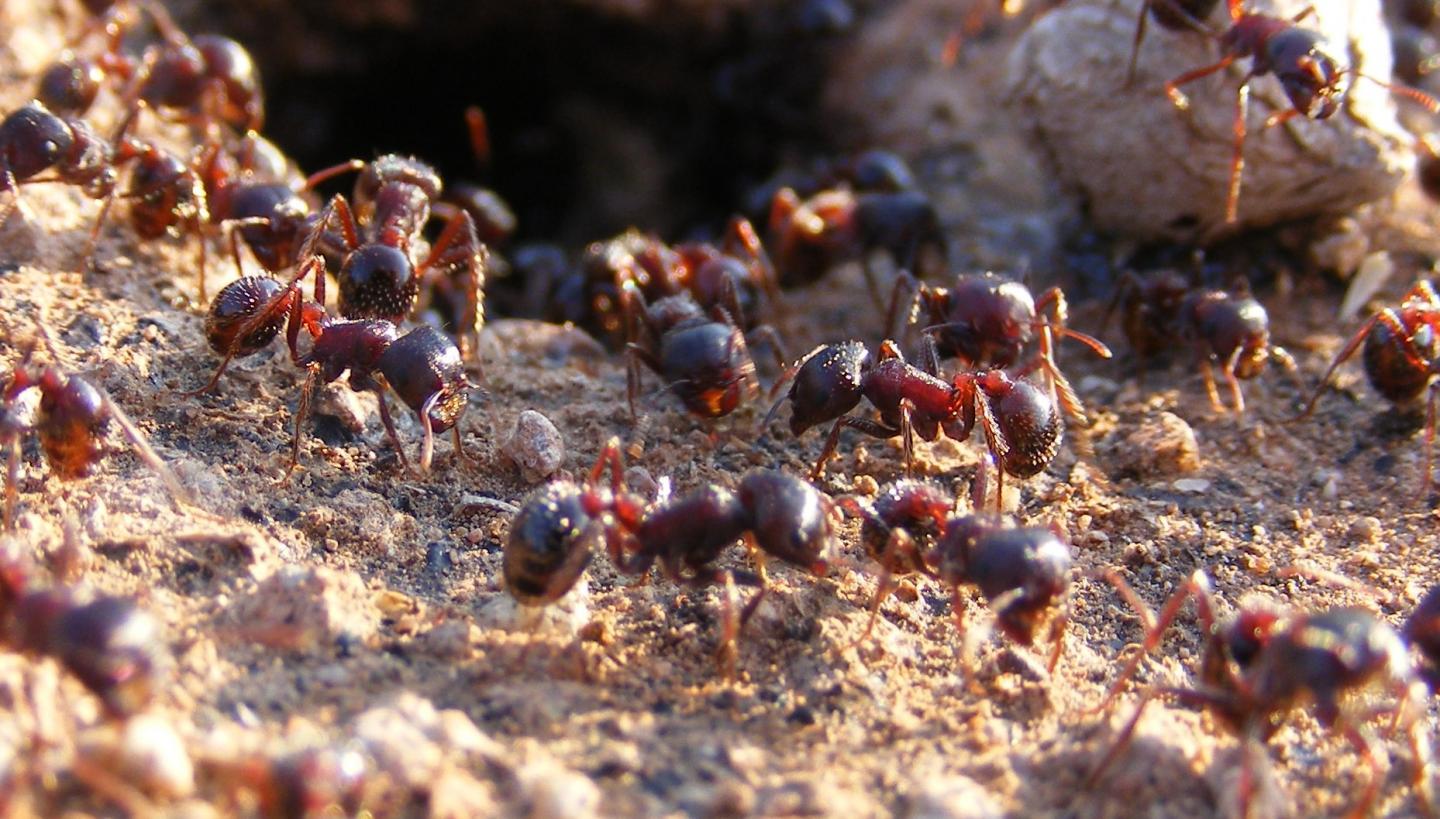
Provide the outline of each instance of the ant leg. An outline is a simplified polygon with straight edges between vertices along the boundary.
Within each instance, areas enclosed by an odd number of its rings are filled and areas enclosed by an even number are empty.
[[[193,499],[171,470],[153,449],[142,432],[119,406],[105,394],[103,398],[107,410],[135,449],[140,458],[151,468],[166,486],[171,498],[172,504],[177,512],[182,511],[181,502],[193,503]]]
[[[897,275],[891,290],[891,295],[885,315],[884,338],[892,339],[897,337],[896,319],[898,318],[901,304],[906,304],[904,329],[908,330],[914,322],[916,301],[922,291],[920,283],[910,271],[902,269]],[[908,292],[908,297],[902,299],[902,293]]]
[[[1349,815],[1358,816],[1370,815],[1370,809],[1379,793],[1379,789],[1384,777],[1385,767],[1380,760],[1387,758],[1385,752],[1377,746],[1375,739],[1366,728],[1346,724],[1343,731],[1344,736],[1364,762],[1369,770],[1369,775],[1366,779],[1359,798]]]
[[[477,462],[466,453],[463,445],[462,438],[458,423],[452,427],[453,444],[455,453],[459,459],[468,464],[473,464]]]
[[[750,331],[749,335],[757,337],[757,342],[762,343],[770,348],[777,370],[782,374],[786,372],[788,358],[783,340],[776,329],[767,323],[756,327]],[[783,381],[777,380],[767,395],[767,400],[774,400]]]
[[[389,412],[386,399],[382,390],[376,388],[375,392],[377,396],[381,418],[389,439],[396,450],[403,468],[408,470],[409,466],[407,458]],[[428,423],[424,425],[428,428]]]
[[[447,219],[445,225],[427,257],[417,268],[417,273],[422,275],[427,271],[438,266],[454,271],[464,271],[457,276],[465,303],[465,308],[457,329],[463,345],[472,355],[478,349],[480,329],[483,323],[483,304],[480,298],[485,282],[489,251],[480,240],[472,216],[466,211],[457,208]]]
[[[1238,378],[1236,374],[1240,356],[1244,352],[1243,347],[1237,346],[1221,370],[1222,377],[1228,387],[1237,416],[1242,415],[1245,409],[1245,404]]]
[[[1246,117],[1248,110],[1249,89],[1248,78],[1237,89],[1235,113],[1233,124],[1233,143],[1230,174],[1225,211],[1227,224],[1234,224],[1238,218],[1238,205],[1241,188],[1244,165],[1243,149],[1247,133],[1247,122]]]
[[[908,479],[912,477],[913,471],[914,434],[912,420],[914,405],[909,399],[902,399],[899,405],[900,421],[904,459],[904,477]]]
[[[1390,315],[1393,323],[1398,324],[1398,317],[1391,315],[1393,311],[1389,308],[1377,313],[1364,323],[1350,339],[1330,364],[1302,412],[1293,418],[1291,423],[1309,418],[1318,402],[1320,394],[1337,368],[1356,353],[1382,316]],[[1405,337],[1403,329],[1399,337]]]
[[[1424,483],[1422,489],[1422,496],[1432,487],[1432,479],[1433,455],[1437,409],[1437,392],[1440,392],[1440,383],[1432,383],[1429,390],[1425,426],[1424,449]]]
[[[1051,652],[1046,667],[1049,673],[1053,673],[1063,652],[1064,638],[1067,631],[1070,617],[1070,605],[1068,598],[1052,622],[1050,638],[1052,642]]]
[[[1193,598],[1196,602],[1198,618],[1201,622],[1203,633],[1209,633],[1214,622],[1213,607],[1210,600],[1211,584],[1203,570],[1197,570],[1168,598],[1157,620],[1152,612],[1117,571],[1110,569],[1099,576],[1111,585],[1135,610],[1146,633],[1140,650],[1122,670],[1100,704],[1085,710],[1085,714],[1099,713],[1107,709],[1124,685],[1134,675],[1143,659],[1158,647],[1166,631],[1178,615],[1185,602]]]
[[[626,345],[627,371],[627,397],[632,425],[637,421],[636,399],[640,386],[640,365],[643,364],[658,374],[662,372],[660,362],[650,351],[632,342]]]
[[[813,483],[822,480],[825,462],[833,455],[838,445],[839,434],[846,418],[842,417],[834,422],[814,467],[808,477]]]
[[[720,640],[717,649],[717,660],[722,668],[722,674],[727,680],[734,677],[738,651],[736,644],[740,629],[736,612],[738,596],[734,580],[734,573],[726,570],[723,574],[722,611],[722,623]]]
[[[735,216],[729,221],[724,246],[726,251],[731,253],[733,244],[746,252],[754,262],[760,275],[762,289],[772,301],[778,301],[780,297],[780,290],[777,272],[753,224],[747,217]]]
[[[810,476],[810,480],[819,481],[823,475],[824,464],[834,453],[838,445],[840,431],[841,427],[850,427],[876,438],[892,438],[902,433],[901,428],[888,426],[872,420],[843,416],[835,421],[821,454]]]
[[[1189,71],[1165,83],[1164,88],[1166,94],[1174,106],[1182,111],[1188,110],[1190,105],[1188,97],[1179,90],[1179,86],[1183,85],[1220,71],[1226,68],[1235,61],[1236,57],[1227,55],[1216,63]]]
[[[307,368],[307,372],[295,418],[295,425],[292,440],[292,458],[281,483],[287,483],[298,465],[303,427],[304,423],[309,412],[315,381],[319,372],[320,364],[309,364]]]
[[[896,585],[893,571],[890,567],[894,554],[914,553],[915,549],[913,538],[903,529],[896,528],[891,530],[884,548],[876,561],[883,567],[877,583],[877,587],[869,606],[869,616],[862,634],[847,647],[854,647],[868,640],[878,619],[881,606],[893,592]]]
[[[1123,88],[1131,88],[1134,84],[1138,59],[1138,53],[1142,42],[1145,37],[1150,5],[1148,1],[1141,3],[1132,44],[1132,49],[1129,61],[1126,79]]]
[[[320,184],[342,174],[349,172],[357,172],[363,170],[365,162],[357,159],[353,159],[315,172],[306,177],[300,191],[311,190]]]
[[[988,396],[977,391],[973,400],[979,411],[980,422],[986,436],[987,447],[996,467],[996,514],[1003,514],[1004,498],[1004,487],[1009,446],[1000,429],[995,417]]]
[[[1220,399],[1214,377],[1212,363],[1208,354],[1202,353],[1198,364],[1204,381],[1207,394],[1213,409],[1217,412],[1223,413],[1228,410]]]

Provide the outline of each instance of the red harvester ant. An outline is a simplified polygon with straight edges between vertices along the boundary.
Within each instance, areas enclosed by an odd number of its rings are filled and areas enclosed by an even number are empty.
[[[1330,365],[1297,420],[1309,417],[1315,409],[1321,392],[1337,368],[1364,346],[1362,358],[1367,377],[1375,390],[1397,407],[1415,404],[1428,389],[1425,429],[1425,487],[1431,486],[1432,454],[1436,423],[1436,375],[1440,359],[1440,297],[1429,282],[1421,281],[1408,292],[1398,308],[1387,308],[1378,312],[1365,322],[1340,351]]]
[[[712,485],[649,505],[622,485],[624,468],[619,439],[608,440],[584,485],[564,482],[543,487],[528,497],[512,523],[503,558],[506,589],[523,605],[543,605],[562,597],[580,577],[593,551],[603,541],[616,568],[623,574],[645,576],[657,560],[671,581],[697,587],[721,583],[727,588],[719,653],[728,658],[740,630],[758,607],[769,586],[763,560],[767,555],[822,577],[827,571],[833,542],[832,501],[799,478],[772,470],[753,470],[744,475],[735,491]],[[757,574],[714,567],[723,550],[743,538],[759,565]],[[732,594],[735,583],[758,587],[736,617]],[[606,467],[611,471],[608,487],[601,481]]]
[[[904,437],[905,473],[911,472],[914,433],[926,441],[934,441],[941,432],[955,441],[966,441],[978,423],[985,431],[989,452],[1000,466],[1001,499],[1005,474],[1025,479],[1042,471],[1058,450],[1063,428],[1060,414],[1047,392],[1022,379],[1013,379],[1000,369],[958,373],[948,383],[937,376],[932,365],[923,370],[907,363],[893,342],[882,342],[879,358],[874,362],[862,342],[851,341],[819,347],[791,369],[794,379],[788,394],[773,406],[765,418],[765,427],[785,401],[792,403],[791,432],[798,436],[814,425],[835,421],[810,477],[818,480],[829,457],[835,452],[842,427],[851,427],[876,438]],[[865,398],[881,413],[879,422],[845,415]]]
[[[1043,527],[1017,527],[1002,518],[981,514],[989,459],[985,459],[971,489],[976,512],[962,516],[953,515],[954,501],[933,485],[906,479],[887,486],[876,501],[868,506],[849,496],[837,501],[845,510],[862,515],[861,541],[883,571],[871,604],[869,620],[857,644],[870,636],[881,604],[893,591],[893,576],[920,572],[952,589],[952,611],[958,633],[965,634],[963,588],[974,585],[993,608],[999,627],[1010,639],[1026,647],[1033,644],[1040,618],[1060,604],[1050,628],[1051,652],[1046,669],[1053,671],[1062,652],[1064,633],[1069,620],[1070,550],[1054,529]]]
[[[1233,131],[1234,141],[1225,212],[1227,225],[1236,223],[1244,162],[1243,148],[1247,133],[1247,112],[1250,80],[1268,74],[1275,74],[1293,107],[1273,114],[1265,121],[1266,129],[1298,116],[1319,120],[1327,119],[1337,111],[1344,92],[1339,83],[1346,73],[1371,80],[1420,103],[1433,113],[1440,113],[1440,102],[1415,89],[1391,86],[1369,77],[1352,68],[1344,69],[1321,46],[1322,35],[1296,25],[1316,11],[1311,6],[1289,20],[1244,10],[1244,0],[1226,0],[1232,25],[1217,37],[1222,57],[1217,62],[1186,72],[1165,83],[1165,92],[1175,106],[1182,111],[1189,109],[1189,100],[1179,87],[1225,69],[1237,60],[1251,57],[1251,68],[1237,90]]]
[[[887,332],[892,332],[900,304],[907,303],[906,313],[912,314],[917,304],[928,325],[922,330],[934,356],[958,358],[966,368],[1009,368],[1019,364],[1026,348],[1038,338],[1039,344],[1034,358],[1022,364],[1022,373],[1039,368],[1054,387],[1063,408],[1082,425],[1086,423],[1082,404],[1053,358],[1054,336],[1079,340],[1102,358],[1111,358],[1111,351],[1097,339],[1066,327],[1068,304],[1061,288],[1051,286],[1036,299],[1025,284],[987,272],[980,274],[960,274],[951,287],[931,286],[903,272],[896,282],[886,320]],[[913,290],[914,296],[905,300],[900,294]]]
[[[1138,612],[1146,631],[1140,651],[1125,667],[1096,711],[1104,710],[1159,643],[1187,600],[1195,600],[1204,646],[1197,687],[1154,686],[1147,690],[1122,733],[1087,780],[1092,786],[1128,744],[1148,703],[1162,696],[1210,710],[1244,742],[1245,764],[1240,792],[1240,815],[1248,815],[1259,774],[1251,768],[1251,743],[1264,743],[1280,726],[1281,716],[1308,701],[1322,727],[1342,733],[1371,769],[1351,816],[1366,815],[1382,784],[1381,751],[1364,724],[1370,717],[1389,714],[1393,724],[1406,726],[1415,758],[1415,782],[1427,811],[1434,804],[1428,780],[1432,767],[1425,713],[1424,690],[1399,635],[1389,625],[1363,609],[1337,608],[1314,614],[1287,610],[1261,601],[1246,602],[1228,621],[1217,620],[1210,579],[1198,570],[1166,601],[1158,620],[1118,574],[1111,572],[1105,576]],[[1358,711],[1345,707],[1345,694],[1379,682],[1396,700],[1384,710]]]
[[[1213,370],[1217,363],[1237,413],[1243,413],[1245,404],[1238,380],[1258,377],[1271,357],[1293,374],[1297,367],[1288,352],[1270,341],[1268,313],[1250,292],[1243,278],[1232,292],[1192,287],[1184,276],[1168,269],[1141,276],[1129,271],[1119,282],[1107,313],[1120,309],[1124,332],[1138,355],[1148,357],[1169,348],[1178,339],[1191,344],[1212,406],[1218,411],[1226,411],[1216,387]]]
[[[422,231],[431,218],[432,207],[442,192],[442,182],[435,170],[418,159],[387,154],[363,166],[353,192],[354,209],[344,196],[337,194],[324,209],[300,255],[308,259],[312,248],[335,249],[343,256],[338,273],[340,315],[352,319],[381,319],[398,324],[412,312],[424,285],[444,291],[453,290],[465,309],[457,334],[467,356],[474,354],[483,317],[480,295],[485,283],[488,251],[478,238],[472,217],[463,210],[454,210],[445,220],[445,226],[425,257],[418,257],[424,243]],[[329,233],[332,220],[339,220],[340,233]],[[316,278],[317,288],[324,275]]]
[[[5,522],[7,530],[14,527],[13,514],[17,491],[21,438],[32,429],[37,435],[47,463],[55,476],[67,480],[85,476],[105,455],[104,437],[111,421],[115,422],[141,458],[161,479],[178,510],[180,501],[189,499],[188,493],[148,443],[140,430],[105,393],[79,376],[65,374],[54,365],[40,366],[33,363],[33,346],[16,366],[0,395],[0,447],[8,450],[6,479]],[[40,391],[38,411],[33,426],[27,426],[19,416],[18,405],[20,397],[32,388]]]
[[[169,671],[171,661],[157,622],[130,599],[110,596],[80,597],[72,589],[60,587],[36,589],[23,562],[11,553],[0,554],[0,640],[13,649],[55,659],[98,697],[110,718],[125,718],[147,707]]]
[[[383,423],[403,465],[409,465],[392,422],[384,395],[387,386],[418,415],[424,433],[419,470],[427,473],[432,462],[434,433],[453,430],[457,456],[465,457],[457,424],[468,403],[468,385],[458,347],[446,335],[430,326],[418,327],[402,335],[393,322],[382,319],[339,320],[328,316],[318,302],[305,302],[300,285],[308,274],[324,279],[323,259],[313,256],[287,285],[266,277],[244,277],[231,283],[217,293],[206,319],[206,334],[211,348],[224,357],[214,376],[202,387],[186,395],[202,394],[215,385],[234,357],[252,354],[264,348],[285,328],[292,361],[308,370],[297,414],[290,470],[298,464],[301,432],[317,377],[328,384],[347,372],[351,389],[376,393]],[[297,347],[302,327],[314,339],[309,351],[302,356]],[[317,284],[317,298],[324,299],[323,284]]]

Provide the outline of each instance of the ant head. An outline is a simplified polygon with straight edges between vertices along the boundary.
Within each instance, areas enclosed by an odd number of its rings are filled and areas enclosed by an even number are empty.
[[[31,177],[56,164],[71,152],[75,142],[74,131],[65,120],[54,114],[38,102],[32,102],[7,117],[0,125],[0,144],[7,148],[0,156],[0,163],[19,179]]]
[[[1227,649],[1230,656],[1242,668],[1246,668],[1268,644],[1273,635],[1279,631],[1285,616],[1275,605],[1261,601],[1251,601],[1243,604],[1229,625],[1218,635]]]
[[[1343,92],[1340,86],[1340,78],[1345,72],[1340,69],[1336,61],[1321,49],[1319,34],[1295,26],[1274,35],[1267,48],[1275,69],[1275,73],[1295,109],[1311,119],[1325,119],[1337,112]]]

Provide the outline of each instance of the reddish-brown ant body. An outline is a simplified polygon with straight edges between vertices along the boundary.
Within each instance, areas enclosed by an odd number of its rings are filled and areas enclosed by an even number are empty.
[[[913,448],[912,434],[932,442],[942,433],[956,441],[966,441],[978,423],[984,430],[990,452],[1000,466],[1002,486],[1004,473],[1025,479],[1042,471],[1058,450],[1063,428],[1060,413],[1048,393],[1023,379],[1013,379],[1000,369],[958,373],[948,383],[935,375],[933,366],[921,369],[907,363],[892,342],[883,343],[878,360],[871,362],[869,350],[860,342],[853,341],[820,347],[796,366],[790,391],[767,414],[766,424],[786,400],[792,405],[791,432],[798,436],[814,425],[834,421],[811,478],[818,479],[837,445],[842,427],[850,427],[877,438],[904,437],[906,473],[910,472]],[[879,422],[847,415],[864,398],[881,413]]]
[[[1440,584],[1431,588],[1421,600],[1402,626],[1401,635],[1407,642],[1418,650],[1423,660],[1418,672],[1434,692],[1440,688]]]
[[[860,541],[872,559],[881,566],[881,574],[870,604],[870,615],[866,626],[856,643],[866,640],[872,632],[881,606],[894,590],[896,578],[917,574],[934,577],[935,572],[925,559],[942,534],[954,504],[953,498],[937,486],[921,481],[902,479],[889,483],[871,503],[854,496],[837,498],[838,505],[848,513],[861,517]]]
[[[1271,343],[1267,310],[1252,295],[1243,280],[1233,292],[1192,287],[1184,276],[1168,269],[1142,276],[1128,272],[1119,284],[1109,310],[1120,309],[1123,330],[1138,355],[1146,358],[1169,348],[1177,338],[1192,346],[1212,406],[1218,411],[1226,410],[1216,387],[1213,370],[1218,365],[1236,413],[1243,413],[1245,405],[1239,382],[1257,377],[1272,357],[1293,374],[1297,366],[1286,350]]]
[[[756,382],[755,366],[743,333],[730,316],[721,309],[709,315],[687,294],[665,297],[649,305],[638,292],[631,290],[626,294],[644,332],[628,345],[627,392],[633,419],[635,415],[635,400],[639,387],[639,368],[642,364],[666,380],[668,389],[676,394],[689,412],[707,420],[731,414],[739,404],[748,386],[752,391]]]
[[[1337,368],[1363,347],[1362,358],[1368,380],[1377,392],[1397,407],[1411,406],[1428,392],[1425,428],[1425,487],[1431,486],[1432,454],[1436,422],[1436,374],[1440,364],[1440,297],[1428,281],[1421,281],[1408,292],[1398,308],[1387,308],[1376,313],[1362,325],[1334,358],[1298,419],[1307,417],[1314,411],[1322,391]]]
[[[1172,31],[1197,31],[1201,33],[1209,33],[1200,24],[1211,15],[1220,0],[1142,0],[1137,20],[1127,75],[1127,86],[1133,84],[1137,65],[1139,50],[1146,34],[1147,20],[1152,17],[1159,26]]]
[[[1068,304],[1061,288],[1051,287],[1036,298],[1025,284],[989,272],[958,275],[951,287],[931,286],[904,272],[897,280],[887,318],[887,333],[892,331],[899,305],[907,300],[901,294],[912,289],[926,325],[926,343],[933,346],[935,356],[958,358],[966,368],[1009,368],[1020,364],[1025,373],[1039,368],[1054,387],[1062,406],[1081,424],[1086,423],[1082,403],[1054,360],[1054,336],[1068,337],[1084,344],[1102,358],[1112,357],[1109,349],[1097,339],[1066,327]],[[1028,347],[1039,342],[1031,360],[1021,361]]]
[[[803,201],[793,189],[783,188],[774,195],[769,216],[769,228],[780,285],[789,287],[807,285],[819,280],[834,266],[859,257],[875,300],[880,303],[880,291],[866,257],[876,249],[888,252],[897,267],[922,277],[945,264],[946,244],[934,207],[922,192],[911,190],[891,192],[858,193],[846,187],[824,190]]]
[[[448,217],[444,228],[423,259],[419,254],[424,242],[422,233],[443,187],[439,175],[428,164],[411,157],[384,155],[363,166],[357,179],[351,202],[336,194],[317,221],[300,255],[307,258],[311,247],[337,250],[342,256],[337,276],[339,283],[339,307],[342,317],[353,319],[375,318],[399,324],[412,312],[424,285],[435,279],[450,279],[441,287],[454,289],[464,304],[458,335],[468,354],[473,354],[483,316],[479,295],[484,286],[488,251],[478,238],[472,218],[463,209]],[[339,221],[339,234],[329,233],[332,221]]]
[[[1237,221],[1244,162],[1243,149],[1248,130],[1247,117],[1250,80],[1273,73],[1292,106],[1267,118],[1266,127],[1272,127],[1299,116],[1317,120],[1329,119],[1338,109],[1345,91],[1340,83],[1346,73],[1364,77],[1352,68],[1344,68],[1322,48],[1322,35],[1297,25],[1316,10],[1311,6],[1290,20],[1246,11],[1243,0],[1226,0],[1232,25],[1217,37],[1221,55],[1217,62],[1184,73],[1165,83],[1165,93],[1179,110],[1189,109],[1189,100],[1179,87],[1223,70],[1239,59],[1251,58],[1251,67],[1236,93],[1231,169],[1225,205],[1225,222],[1232,225]],[[1388,86],[1422,104],[1433,113],[1440,112],[1440,102],[1417,90]]]
[[[83,598],[70,589],[61,587],[35,588],[28,569],[14,555],[3,555],[0,561],[0,640],[16,650],[55,659],[98,698],[109,716],[120,719],[134,714],[146,707],[161,685],[172,663],[156,621],[129,599],[110,596]]]
[[[540,314],[549,321],[573,323],[611,346],[630,340],[622,291],[629,287],[650,302],[687,292],[701,309],[724,308],[747,333],[765,311],[767,302],[776,292],[775,273],[750,221],[737,217],[729,223],[722,243],[692,242],[672,247],[653,235],[632,228],[611,239],[590,244],[573,270],[563,264],[563,253],[552,249],[529,253],[533,263],[519,265],[532,280],[525,285],[532,294],[543,294]]]
[[[584,484],[560,483],[539,489],[525,501],[511,528],[505,550],[504,569],[507,590],[523,605],[542,605],[562,597],[580,577],[594,550],[602,541],[619,572],[644,577],[657,562],[670,580],[692,586],[745,584],[758,587],[737,617],[727,591],[720,650],[728,653],[742,627],[756,609],[768,588],[763,563],[756,574],[719,568],[713,565],[726,548],[744,538],[756,560],[770,556],[822,577],[827,572],[833,543],[832,502],[806,482],[775,470],[754,470],[744,475],[735,491],[711,485],[649,505],[623,486],[624,467],[618,439],[608,441]],[[608,485],[601,481],[607,467],[611,475]]]
[[[1141,649],[1123,670],[1098,710],[1106,709],[1146,656],[1155,650],[1187,600],[1195,600],[1204,645],[1197,687],[1154,686],[1147,690],[1120,735],[1088,780],[1094,784],[1128,743],[1147,705],[1160,696],[1209,709],[1247,745],[1240,797],[1240,815],[1248,815],[1259,774],[1250,767],[1249,743],[1264,743],[1281,725],[1280,717],[1308,702],[1321,726],[1343,734],[1371,769],[1351,815],[1365,815],[1379,793],[1383,753],[1364,723],[1370,716],[1387,715],[1407,729],[1415,759],[1415,781],[1426,810],[1434,807],[1430,784],[1432,763],[1425,717],[1424,691],[1399,635],[1389,625],[1363,609],[1339,608],[1317,613],[1290,611],[1262,601],[1245,602],[1229,620],[1217,619],[1211,583],[1203,571],[1196,571],[1167,601],[1158,619],[1115,572],[1106,576],[1138,611],[1146,631]],[[1345,705],[1346,694],[1377,683],[1396,699],[1389,708],[1358,713]]]
[[[81,377],[64,373],[54,366],[38,366],[32,360],[33,348],[16,367],[0,393],[0,447],[8,451],[5,508],[6,528],[13,527],[13,511],[17,489],[21,439],[28,430],[36,433],[45,459],[54,475],[66,481],[86,476],[108,451],[103,441],[112,421],[119,427],[141,458],[164,482],[174,502],[187,498],[187,493],[169,469],[149,445],[141,431],[107,395]],[[18,411],[19,398],[31,389],[39,390],[40,400],[33,426],[26,426]]]
[[[0,225],[4,224],[20,202],[19,185],[55,181],[77,186],[93,199],[106,199],[115,190],[118,178],[115,150],[82,120],[56,115],[39,102],[32,102],[9,114],[0,124],[0,192],[9,191],[10,200],[0,207]],[[40,176],[46,171],[53,171],[52,177]]]
[[[336,320],[327,315],[318,302],[305,302],[300,288],[306,275],[323,276],[323,260],[313,256],[287,285],[265,277],[247,277],[236,280],[217,293],[207,317],[206,332],[210,347],[224,357],[214,376],[192,396],[213,388],[234,357],[252,354],[264,348],[285,328],[292,361],[308,370],[297,415],[290,469],[298,463],[301,432],[316,379],[328,384],[347,373],[351,389],[376,393],[385,430],[403,463],[408,463],[388,411],[384,393],[386,385],[420,418],[423,434],[420,469],[428,472],[432,461],[434,433],[453,430],[457,456],[464,457],[457,424],[468,403],[468,386],[458,347],[442,333],[426,325],[401,334],[393,322],[382,319]],[[302,328],[314,339],[309,351],[302,355],[297,344]],[[323,299],[323,284],[317,294]]]

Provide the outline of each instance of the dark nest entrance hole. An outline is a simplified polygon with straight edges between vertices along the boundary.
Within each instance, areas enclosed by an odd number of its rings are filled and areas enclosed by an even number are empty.
[[[830,56],[845,43],[848,7],[837,2],[771,2],[656,5],[656,12],[623,16],[601,11],[605,3],[555,0],[471,4],[399,2],[398,18],[387,20],[364,2],[342,9],[319,0],[295,4],[237,2],[210,9],[215,23],[252,49],[260,66],[267,96],[267,133],[308,170],[383,152],[412,153],[435,164],[447,181],[477,180],[496,189],[518,213],[521,240],[557,240],[572,247],[636,225],[671,239],[718,229],[729,215],[743,209],[745,194],[789,159],[827,154],[837,124],[821,117],[819,98]],[[461,113],[472,103],[485,110],[493,138],[493,164],[483,172],[472,158]]]

